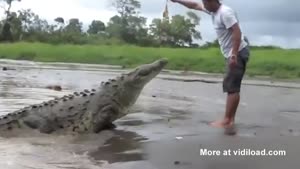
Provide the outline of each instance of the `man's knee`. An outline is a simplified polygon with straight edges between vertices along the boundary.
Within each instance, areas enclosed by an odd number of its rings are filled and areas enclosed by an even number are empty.
[[[238,87],[236,88],[223,88],[223,92],[229,94],[227,95],[235,94],[239,94],[241,89],[242,88]]]
[[[223,82],[223,92],[225,93],[232,94],[236,93],[240,93],[242,81],[242,77],[241,75],[239,76],[233,75],[229,75],[229,77],[225,78]]]
[[[240,90],[236,91],[228,91],[227,94],[230,95],[240,94]]]

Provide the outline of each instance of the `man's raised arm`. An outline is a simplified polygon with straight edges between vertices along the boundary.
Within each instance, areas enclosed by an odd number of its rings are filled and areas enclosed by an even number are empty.
[[[181,4],[187,7],[188,8],[198,10],[203,11],[204,9],[202,5],[202,4],[192,1],[188,0],[170,0],[173,2]]]

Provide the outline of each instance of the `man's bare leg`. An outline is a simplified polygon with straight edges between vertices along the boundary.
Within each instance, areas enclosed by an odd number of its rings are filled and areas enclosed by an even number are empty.
[[[226,107],[225,115],[223,120],[216,121],[211,123],[212,126],[220,128],[224,128],[231,127],[234,123],[236,113],[240,100],[240,95],[237,91],[237,93],[228,93]]]

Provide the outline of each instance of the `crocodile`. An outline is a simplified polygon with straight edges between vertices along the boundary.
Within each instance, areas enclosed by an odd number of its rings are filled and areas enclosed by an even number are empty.
[[[67,95],[37,104],[31,105],[0,117],[0,131],[8,131],[29,129],[40,133],[49,134],[61,131],[68,131],[78,133],[98,133],[103,130],[108,129],[115,128],[114,121],[123,117],[130,113],[130,109],[136,102],[145,86],[161,72],[164,67],[168,64],[168,59],[162,58],[150,63],[141,65],[131,70],[116,77],[103,82],[93,89],[88,90],[86,89]]]

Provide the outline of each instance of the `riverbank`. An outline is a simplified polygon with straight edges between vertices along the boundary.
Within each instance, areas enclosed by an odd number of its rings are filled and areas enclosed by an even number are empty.
[[[21,43],[5,44],[0,44],[0,57],[3,59],[26,60],[46,62],[86,63],[113,65],[120,65],[124,67],[134,67],[138,65],[150,62],[158,58],[164,57],[171,60],[166,69],[175,70],[197,71],[211,73],[223,73],[224,69],[224,64],[219,48],[199,48],[195,49],[179,48],[149,48],[124,45],[126,46],[107,46],[103,45],[99,46],[95,45],[53,45],[41,43]],[[251,51],[251,57],[247,71],[247,75],[251,77],[256,76],[270,76],[276,78],[300,78],[300,49],[290,49],[288,50],[276,48],[253,48]]]

